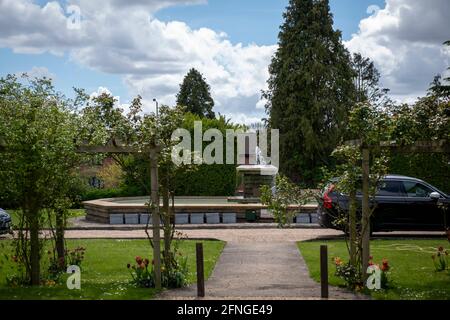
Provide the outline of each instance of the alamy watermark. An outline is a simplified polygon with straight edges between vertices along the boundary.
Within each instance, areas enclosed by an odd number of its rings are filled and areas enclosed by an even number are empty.
[[[66,24],[67,29],[72,30],[77,30],[81,29],[81,9],[79,6],[75,5],[68,5],[66,9],[66,13],[69,15],[67,19]]]
[[[379,266],[377,265],[370,265],[367,269],[367,274],[369,274],[369,276],[366,282],[366,287],[370,290],[380,290],[381,288],[381,270]]]
[[[81,288],[81,270],[79,266],[75,265],[69,265],[67,269],[67,273],[71,274],[68,278],[66,282],[67,287],[70,291],[75,289],[80,290]]]
[[[268,143],[269,137],[269,130],[263,129],[253,132],[246,132],[239,130],[227,129],[225,133],[225,139],[221,130],[215,129],[208,129],[203,133],[201,121],[194,121],[194,138],[187,129],[180,128],[176,130],[172,133],[172,141],[179,142],[172,149],[171,159],[176,165],[205,164],[235,164],[242,165],[246,164],[261,165],[261,173],[264,174],[264,165],[271,165],[279,168],[279,129],[270,129],[270,156],[268,155],[269,147]],[[204,149],[203,142],[210,142]]]

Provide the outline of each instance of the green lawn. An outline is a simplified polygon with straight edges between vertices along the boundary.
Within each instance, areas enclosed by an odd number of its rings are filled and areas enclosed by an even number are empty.
[[[12,224],[14,225],[18,225],[19,221],[19,218],[20,210],[6,210],[10,215],[11,216]],[[86,215],[85,209],[69,209],[69,218],[77,217]],[[49,226],[48,219],[45,223],[45,226]],[[69,222],[68,220],[68,226],[72,225],[71,224],[70,220]],[[55,225],[55,223],[53,220],[52,224]]]
[[[67,241],[69,249],[78,246],[86,246],[86,257],[82,265],[81,282],[81,290],[68,290],[65,284],[66,278],[63,279],[62,284],[52,287],[24,288],[10,288],[5,286],[5,275],[10,269],[7,264],[0,272],[0,299],[150,299],[155,293],[155,289],[136,288],[129,283],[131,277],[127,268],[127,263],[133,263],[135,256],[151,259],[151,249],[148,240],[71,240]],[[205,276],[209,276],[224,246],[224,242],[218,241],[202,241],[204,247],[205,267]],[[200,241],[185,240],[181,242],[180,251],[188,257],[189,273],[189,283],[195,282],[196,275],[195,270],[195,244]],[[8,251],[10,240],[0,241],[0,255]]]
[[[431,256],[439,245],[449,248],[449,242],[445,239],[427,240],[371,240],[371,252],[374,258],[374,262],[378,263],[384,258],[388,258],[391,268],[391,278],[393,281],[392,288],[385,291],[372,292],[371,296],[377,299],[450,299],[450,273],[446,272],[437,273],[435,271]],[[311,277],[316,281],[320,282],[320,265],[319,248],[322,243],[328,245],[329,263],[329,281],[331,285],[338,286],[344,285],[343,281],[334,275],[335,267],[332,258],[337,256],[348,261],[348,254],[344,240],[334,240],[332,241],[321,241],[299,242],[298,246],[306,262],[310,272]]]

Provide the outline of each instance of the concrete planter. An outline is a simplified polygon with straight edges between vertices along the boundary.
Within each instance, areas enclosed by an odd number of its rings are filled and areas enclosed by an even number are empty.
[[[110,214],[109,217],[109,223],[113,225],[124,224],[124,215],[122,214]]]
[[[237,222],[236,213],[223,213],[222,216],[222,222],[225,224],[235,224]]]
[[[202,213],[194,213],[190,215],[190,223],[193,224],[203,224],[204,222],[204,214]]]
[[[139,214],[124,214],[125,220],[125,224],[139,224]]]
[[[151,217],[150,215],[146,213],[144,213],[140,214],[140,216],[139,223],[142,224],[146,225],[148,221],[149,224],[151,224],[152,220],[151,221]],[[150,218],[150,222],[149,220]]]
[[[219,213],[206,213],[206,220],[207,224],[220,224],[220,217]]]
[[[310,224],[311,222],[310,216],[309,214],[305,214],[301,213],[296,215],[296,223],[299,224]]]
[[[189,215],[187,214],[175,214],[175,224],[188,224],[189,222]]]

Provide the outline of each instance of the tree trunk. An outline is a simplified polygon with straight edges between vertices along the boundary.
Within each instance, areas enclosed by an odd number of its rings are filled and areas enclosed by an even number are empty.
[[[351,266],[356,267],[357,259],[357,245],[356,247],[357,239],[357,235],[356,212],[356,193],[353,189],[349,195],[349,231],[350,241],[349,239],[350,245],[350,262]]]
[[[31,279],[31,284],[34,286],[40,285],[40,254],[39,231],[39,227],[38,210],[32,209],[28,214],[29,223],[30,229],[29,228],[30,236],[30,251]]]
[[[160,227],[159,204],[159,195],[158,172],[158,152],[155,150],[151,150],[150,153],[151,180],[151,197],[153,209],[152,215],[153,233],[152,231],[154,245],[153,246],[154,271],[155,275],[155,288],[160,291],[161,287],[161,272],[160,249]]]
[[[170,240],[171,232],[170,215],[169,196],[169,192],[166,185],[165,187],[164,185],[163,196],[163,200],[164,222],[164,249],[167,260],[168,258],[169,260],[168,255],[170,251]],[[170,265],[166,265],[167,268]]]
[[[56,228],[55,239],[55,243],[57,254],[58,259],[61,260],[65,261],[65,244],[64,240],[65,228],[65,211],[60,209],[59,209],[55,211],[56,215]]]
[[[365,148],[363,149],[362,170],[362,177],[363,183],[362,190],[363,194],[362,203],[362,219],[361,223],[362,251],[362,268],[363,280],[366,281],[367,279],[367,274],[366,272],[369,264],[370,250],[370,217],[369,194],[370,154],[369,149]]]

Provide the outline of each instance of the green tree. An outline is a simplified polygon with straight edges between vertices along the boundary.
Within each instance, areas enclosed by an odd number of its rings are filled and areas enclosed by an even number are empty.
[[[450,76],[446,78],[442,79],[442,75],[436,75],[429,89],[429,95],[434,95],[434,96],[447,98],[450,97]],[[450,40],[443,43],[445,45],[450,47]],[[450,70],[450,66],[449,68],[446,70]]]
[[[213,119],[216,115],[212,110],[215,105],[210,93],[210,87],[200,72],[193,68],[192,67],[185,77],[180,87],[179,93],[177,95],[177,104],[186,107],[186,111],[201,116]]]
[[[260,190],[261,192],[261,200],[262,204],[266,205],[273,215],[275,221],[280,229],[290,225],[296,212],[292,207],[299,207],[304,205],[313,198],[313,194],[311,192],[300,189],[297,185],[292,183],[287,177],[280,175],[276,175],[274,190],[270,186],[266,185],[261,186]]]
[[[279,34],[278,49],[273,57],[269,70],[268,90],[263,93],[263,97],[267,99],[266,110],[270,117],[269,122],[270,128],[280,129],[280,171],[295,181],[303,180],[309,185],[314,185],[318,178],[320,166],[329,163],[330,155],[342,136],[348,112],[353,103],[355,90],[353,84],[354,74],[350,62],[350,57],[341,40],[341,32],[333,30],[333,19],[328,0],[291,0],[284,15],[284,21]]]
[[[361,206],[357,199],[357,194],[362,192],[362,169],[361,165],[363,158],[360,146],[340,145],[333,151],[332,155],[339,162],[333,172],[326,174],[330,178],[338,178],[333,180],[334,188],[344,194],[348,195],[348,208],[337,206],[338,215],[334,221],[335,225],[347,233],[348,239],[349,262],[348,267],[353,272],[352,283],[347,283],[348,287],[354,288],[362,285],[364,271],[362,267],[363,255],[363,234],[370,226],[361,215]],[[387,115],[366,102],[356,104],[350,113],[347,131],[347,135],[352,139],[363,141],[366,145],[371,146],[371,161],[369,183],[369,199],[373,200],[380,180],[387,172],[387,166],[389,154],[375,147],[382,141],[387,141],[392,131],[392,123]],[[371,206],[369,216],[373,214],[375,207]]]
[[[363,57],[360,53],[354,53],[351,61],[353,69],[355,73],[354,83],[356,92],[356,102],[369,102],[376,106],[383,106],[390,102],[390,100],[387,96],[389,89],[382,88],[379,86],[380,74],[373,62],[368,58]]]
[[[70,187],[71,170],[77,162],[77,156],[74,142],[76,134],[76,119],[74,114],[69,112],[67,99],[55,92],[50,80],[46,79],[30,79],[24,74],[21,80],[12,75],[0,79],[0,135],[5,145],[5,150],[0,153],[0,195],[6,190],[13,194],[20,207],[19,228],[16,240],[16,255],[19,263],[24,266],[26,272],[23,282],[39,286],[41,278],[40,262],[43,243],[40,233],[48,210],[56,213],[57,229],[57,241],[60,245],[63,240],[64,214],[70,202],[67,192]]]

